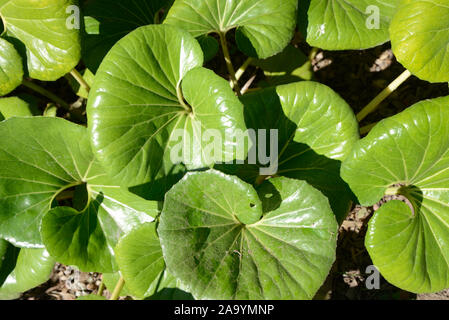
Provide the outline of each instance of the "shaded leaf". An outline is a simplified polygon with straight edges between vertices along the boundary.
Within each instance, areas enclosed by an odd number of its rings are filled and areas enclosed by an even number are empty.
[[[201,36],[197,39],[203,51],[204,57],[204,61],[206,62],[210,60],[215,57],[219,50],[219,45],[217,41],[214,37],[208,36]]]
[[[130,32],[139,27],[151,24],[156,23],[155,18],[160,9],[168,4],[171,0],[92,0],[87,2],[83,7],[85,30],[83,52],[83,60],[88,68],[95,73],[99,66],[102,60],[115,43]]]
[[[270,58],[253,60],[251,64],[260,67],[264,72],[267,79],[264,81],[259,82],[259,85],[265,87],[275,86],[305,80],[310,80],[314,77],[312,65],[307,56],[300,50],[292,45],[288,45],[282,52]]]

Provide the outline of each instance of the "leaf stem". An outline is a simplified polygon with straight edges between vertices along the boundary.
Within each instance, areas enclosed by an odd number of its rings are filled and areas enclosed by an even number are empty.
[[[22,81],[22,85],[46,97],[62,107],[68,111],[69,111],[70,107],[69,104],[51,92],[33,82],[32,82],[25,79]]]
[[[237,71],[235,74],[236,80],[238,81],[244,73],[253,60],[253,58],[249,57],[242,65]]]
[[[393,92],[404,82],[411,76],[411,72],[407,70],[400,75],[392,82],[378,95],[366,106],[357,114],[357,119],[360,123],[366,116],[375,111],[382,101],[383,101]]]
[[[184,97],[182,93],[181,84],[179,84],[176,89],[177,93],[177,97],[180,104],[182,105],[186,112],[190,113],[192,110],[190,106],[185,102]]]
[[[102,296],[105,288],[105,286],[104,282],[103,277],[102,277],[100,285],[98,290],[97,295]]]
[[[90,88],[89,84],[88,84],[80,73],[75,69],[73,69],[70,73],[71,75],[80,85],[82,87],[89,93],[91,88]]]
[[[123,276],[120,276],[120,278],[117,283],[115,287],[109,300],[118,300],[120,293],[122,290],[124,286],[125,282]]]
[[[231,86],[236,92],[239,97],[241,94],[240,92],[241,90],[239,86],[234,67],[230,56],[229,51],[226,40],[226,34],[220,32],[219,35],[221,45],[223,52],[224,57],[230,77],[233,85]]]

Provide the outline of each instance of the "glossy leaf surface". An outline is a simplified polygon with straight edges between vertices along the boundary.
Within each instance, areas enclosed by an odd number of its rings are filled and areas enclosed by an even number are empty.
[[[79,4],[74,0],[54,0],[50,1],[22,0],[2,0],[0,4],[0,14],[6,27],[6,38],[21,49],[22,58],[26,58],[27,69],[29,76],[36,79],[47,81],[56,80],[72,70],[77,64],[81,55],[80,35],[75,23],[76,16],[72,16],[70,7]]]
[[[238,28],[237,45],[248,55],[253,55],[254,51],[259,58],[266,58],[282,51],[292,38],[296,20],[297,0],[176,0],[163,23],[176,26],[188,31],[195,37],[212,33],[226,34],[231,29]]]
[[[390,25],[390,32],[393,51],[399,62],[419,78],[432,82],[449,82],[449,0],[429,0],[418,1],[402,0],[398,9]]]
[[[352,154],[342,165],[342,176],[348,183],[362,205],[373,205],[381,199],[390,187],[401,186],[396,192],[406,197],[414,209],[398,201],[392,201],[382,206],[375,214],[369,224],[369,229],[366,240],[366,245],[374,263],[389,282],[405,290],[419,293],[438,291],[449,287],[449,126],[449,96],[420,102],[399,114],[384,120],[374,127],[367,137],[357,143]]]
[[[327,200],[321,193],[304,182],[285,178],[274,178],[262,185],[259,191],[260,197],[254,188],[235,177],[226,175],[214,170],[205,172],[188,174],[167,193],[158,229],[164,257],[170,273],[177,276],[196,299],[311,299],[325,279],[335,257],[337,224],[330,208]]]
[[[0,96],[6,95],[12,91],[21,84],[24,72],[23,71],[22,60],[19,54],[16,50],[12,44],[5,40],[0,38]]]
[[[305,0],[300,2],[299,7],[298,24],[308,43],[313,46],[328,50],[342,50],[357,49],[355,50],[370,48],[381,44],[389,40],[388,26],[395,11],[398,0]]]
[[[114,179],[127,186],[135,186],[156,181],[172,174],[181,162],[191,169],[210,166],[217,160],[228,161],[236,158],[236,151],[225,148],[211,157],[203,150],[206,144],[202,133],[209,129],[216,130],[222,139],[222,145],[235,146],[236,129],[245,130],[242,105],[234,94],[226,81],[209,70],[202,68],[203,56],[198,42],[188,33],[171,26],[161,25],[143,27],[133,32],[118,42],[106,57],[99,69],[89,98],[88,115],[94,149],[98,158]]]

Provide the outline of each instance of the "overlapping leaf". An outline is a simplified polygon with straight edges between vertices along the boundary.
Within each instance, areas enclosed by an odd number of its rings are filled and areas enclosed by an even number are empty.
[[[418,1],[402,0],[397,12],[394,16],[390,26],[390,32],[393,51],[398,60],[402,64],[415,75],[422,79],[432,82],[449,82],[449,0],[423,0]]]
[[[94,149],[99,160],[114,178],[123,185],[136,186],[157,181],[178,172],[181,162],[191,169],[209,166],[216,161],[229,161],[237,157],[234,149],[237,131],[246,129],[243,116],[243,107],[230,88],[227,82],[209,70],[202,68],[203,56],[197,41],[187,32],[168,25],[158,25],[139,28],[118,42],[108,54],[99,69],[89,98],[88,115]],[[208,144],[202,134],[210,128],[219,134],[223,145],[231,148],[225,148],[211,156],[205,153],[204,147]],[[160,190],[162,183],[157,183]]]
[[[7,242],[0,239],[0,300],[15,299],[19,297],[21,293],[37,286],[44,282],[49,278],[55,262],[45,249],[20,249],[16,248]]]
[[[325,279],[335,257],[337,223],[326,198],[318,191],[303,181],[284,178],[274,178],[264,183],[258,193],[249,185],[235,177],[213,170],[205,172],[188,174],[167,193],[158,229],[164,257],[170,273],[179,278],[196,299],[311,299]]]
[[[188,31],[196,37],[215,32],[225,34],[231,29],[238,28],[236,40],[241,50],[250,56],[255,54],[260,58],[266,58],[282,51],[291,39],[296,23],[297,0],[176,0],[170,10],[164,23],[176,26]]]
[[[12,91],[21,84],[24,72],[23,71],[22,60],[20,56],[12,44],[5,40],[0,38],[0,96],[6,95]]]
[[[89,69],[95,73],[102,60],[115,43],[128,33],[141,26],[157,23],[159,10],[168,4],[170,0],[93,0],[87,2],[83,8],[85,28],[86,34],[84,39],[85,43],[83,49],[83,60]]]
[[[113,184],[96,161],[91,151],[87,129],[59,118],[32,117],[34,118],[12,118],[0,123],[0,134],[2,138],[0,142],[0,236],[17,245],[28,247],[43,246],[39,230],[44,214],[45,222],[42,227],[43,242],[50,253],[63,263],[77,265],[83,270],[112,272],[115,264],[111,252],[121,234],[146,221],[152,221],[157,212],[157,203],[146,201]],[[85,183],[89,194],[89,205],[80,212],[67,207],[57,207],[49,211],[56,196],[62,191]]]
[[[323,49],[332,50],[365,49],[379,45],[389,40],[388,26],[395,11],[398,0],[305,0],[299,2],[299,7],[298,24],[306,39],[309,44]]]
[[[362,205],[372,205],[379,201],[387,191],[404,195],[410,202],[410,207],[398,201],[393,201],[382,206],[375,214],[370,223],[366,241],[366,245],[373,261],[387,280],[402,289],[418,293],[436,291],[449,287],[449,107],[449,96],[421,102],[397,115],[382,121],[363,139],[356,145],[352,154],[342,165],[342,176],[348,183]]]
[[[61,77],[73,69],[77,64],[81,55],[81,51],[79,31],[76,26],[71,24],[76,17],[71,17],[71,13],[70,6],[78,5],[76,0],[59,0],[47,1],[25,0],[4,0],[0,2],[0,13],[6,28],[6,38],[22,51],[20,52],[26,60],[28,74],[33,78],[41,80],[52,81]]]
[[[247,127],[256,130],[254,134],[259,135],[259,130],[266,130],[267,140],[257,138],[253,145],[259,148],[265,145],[265,151],[269,155],[273,142],[278,144],[275,148],[278,152],[276,158],[272,158],[269,164],[262,165],[259,160],[254,165],[255,149],[249,151],[247,166],[237,165],[234,172],[224,165],[223,171],[236,174],[253,184],[261,173],[260,168],[272,166],[274,174],[306,181],[324,193],[329,199],[331,206],[339,221],[343,220],[349,209],[352,198],[352,194],[346,184],[340,177],[340,162],[351,152],[353,144],[358,140],[358,126],[352,111],[345,101],[329,88],[319,83],[305,81],[263,90],[243,96],[241,100],[245,106],[245,118]],[[277,130],[277,137],[273,136],[270,130]]]

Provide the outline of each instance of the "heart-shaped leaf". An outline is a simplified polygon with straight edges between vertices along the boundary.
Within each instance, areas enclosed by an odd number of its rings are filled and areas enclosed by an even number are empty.
[[[257,137],[253,143],[254,149],[250,150],[246,166],[237,165],[230,169],[226,166],[215,167],[228,173],[237,174],[247,182],[255,183],[261,173],[260,168],[270,166],[272,172],[265,175],[278,175],[306,181],[327,196],[338,221],[342,221],[348,212],[352,199],[352,194],[344,181],[340,177],[340,163],[351,151],[353,145],[359,138],[357,121],[351,109],[343,99],[327,86],[313,82],[304,81],[267,89],[245,95],[241,99],[245,107],[245,116],[247,128],[254,129]],[[273,143],[277,143],[278,154],[271,153],[269,164],[262,165],[259,160],[256,166],[249,159],[260,152],[256,147],[267,146],[262,153],[269,153]],[[265,130],[267,137],[265,142],[263,136],[259,137],[259,130]],[[270,134],[271,130],[277,130],[277,137]]]
[[[157,212],[157,203],[144,200],[113,184],[96,161],[91,151],[87,129],[59,118],[33,117],[31,118],[11,118],[0,123],[0,217],[0,235],[7,240],[19,246],[43,246],[39,231],[41,219],[45,215],[45,222],[42,228],[42,238],[49,252],[62,263],[77,265],[84,271],[112,272],[115,264],[111,251],[121,234],[125,233],[143,222],[152,221]],[[86,185],[89,197],[89,204],[81,213],[66,207],[56,207],[50,211],[52,203],[61,192],[77,185]],[[75,195],[74,204],[78,201]]]
[[[0,38],[0,96],[6,95],[12,91],[21,84],[24,72],[23,71],[22,60],[19,54],[16,50],[12,44],[5,40]]]
[[[158,17],[159,10],[166,6],[169,0],[92,0],[87,2],[83,8],[86,35],[84,36],[83,59],[89,69],[96,72],[102,60],[115,43],[128,33],[139,27],[155,23]]]
[[[272,179],[263,184],[258,194],[254,188],[235,177],[212,170],[205,172],[189,173],[167,193],[158,229],[164,257],[170,273],[177,277],[197,299],[311,299],[324,281],[335,258],[337,223],[327,200],[321,193],[304,182],[281,177]]]
[[[266,58],[282,51],[291,40],[296,23],[297,0],[176,0],[163,23],[177,26],[188,31],[195,37],[212,33],[226,34],[231,29],[238,28],[236,40],[241,50],[251,57],[255,53],[260,58]]]
[[[150,297],[157,293],[161,294],[161,291],[171,288],[174,289],[180,285],[173,276],[167,273],[158,236],[156,232],[156,223],[147,223],[136,229],[121,239],[116,248],[116,259],[128,289],[133,296],[140,298]]]
[[[15,44],[16,48],[20,48],[24,52],[19,52],[26,58],[28,73],[30,77],[41,80],[50,81],[56,80],[72,70],[77,64],[81,55],[81,51],[79,31],[76,27],[76,23],[71,24],[72,19],[71,15],[70,6],[78,5],[76,0],[59,0],[47,1],[25,0],[4,0],[0,2],[0,14],[6,28],[6,36],[8,40]],[[73,19],[78,18],[74,15]]]
[[[393,51],[399,62],[402,64],[415,75],[422,79],[432,82],[449,82],[449,59],[447,58],[449,54],[449,0],[435,0],[431,1],[423,0],[414,1],[406,0],[402,0],[390,26],[390,33]]]
[[[342,165],[342,176],[348,183],[362,205],[372,205],[379,201],[384,195],[397,194],[404,196],[410,201],[410,207],[398,201],[393,201],[382,206],[375,214],[370,222],[366,240],[366,246],[374,263],[389,282],[405,290],[419,293],[437,291],[449,287],[449,100],[449,96],[421,102],[399,114],[382,121],[372,129],[368,136],[357,143],[351,156]]]
[[[108,54],[99,69],[89,97],[88,112],[89,126],[91,130],[93,147],[99,160],[113,177],[123,185],[134,186],[156,181],[179,170],[177,165],[181,162],[191,169],[206,167],[219,160],[228,161],[237,158],[235,147],[237,130],[245,131],[243,107],[225,80],[206,69],[202,68],[203,56],[197,41],[187,32],[168,25],[158,25],[139,28],[118,42]],[[226,149],[208,157],[203,148],[208,144],[201,133],[209,129],[213,130],[219,134]],[[179,161],[174,161],[172,155],[181,144],[183,153]]]
[[[0,277],[2,277],[2,271],[6,270],[5,266],[8,265],[8,273],[4,280],[4,282],[0,281],[0,300],[15,299],[19,297],[21,293],[37,286],[44,282],[49,278],[55,262],[45,249],[18,249],[5,241],[0,239]],[[6,248],[2,253],[1,247]]]
[[[379,45],[389,40],[388,28],[392,17],[395,11],[398,0],[301,0],[299,6],[298,25],[305,36],[308,43],[313,46],[328,50],[366,49]]]

